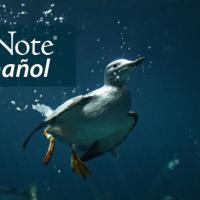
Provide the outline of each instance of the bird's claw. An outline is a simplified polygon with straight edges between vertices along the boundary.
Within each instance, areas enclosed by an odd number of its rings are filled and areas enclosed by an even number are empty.
[[[42,163],[45,165],[47,165],[49,162],[54,152],[55,144],[55,138],[51,135],[45,132],[44,134],[49,141],[49,144],[48,149],[45,156],[44,157]]]
[[[72,152],[71,161],[71,167],[73,171],[77,173],[77,174],[81,176],[85,179],[86,178],[92,174],[91,172],[86,165],[79,157],[76,152]]]

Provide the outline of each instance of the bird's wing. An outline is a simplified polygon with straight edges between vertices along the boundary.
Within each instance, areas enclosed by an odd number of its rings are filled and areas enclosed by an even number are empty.
[[[75,97],[65,102],[61,105],[55,110],[54,111],[51,115],[44,120],[45,122],[49,122],[56,118],[65,112],[66,112],[73,108],[77,106],[80,106],[81,104],[85,104],[94,96],[92,95],[82,95]]]
[[[49,124],[55,119],[63,113],[66,112],[72,108],[79,105],[83,103],[84,104],[88,102],[94,95],[90,95],[88,94],[86,95],[81,95],[74,98],[70,99],[61,105],[55,110],[52,113],[49,117],[48,117],[35,128],[27,137],[23,145],[23,149],[25,149],[30,140],[34,134],[42,128],[43,128]]]
[[[87,161],[95,158],[109,151],[111,151],[114,149],[125,140],[131,131],[132,131],[136,124],[138,119],[138,117],[137,113],[133,112],[129,112],[128,115],[133,118],[131,129],[126,133],[128,134],[123,133],[114,135],[115,136],[110,136],[107,138],[103,140],[93,143],[87,151],[81,158],[82,161]]]

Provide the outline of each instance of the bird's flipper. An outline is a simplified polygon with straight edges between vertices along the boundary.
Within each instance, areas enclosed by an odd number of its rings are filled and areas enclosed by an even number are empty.
[[[128,114],[129,118],[128,117],[130,123],[126,130],[125,131],[121,131],[104,139],[93,143],[86,153],[82,155],[81,160],[83,161],[87,161],[95,158],[107,152],[112,151],[126,139],[137,123],[138,117],[137,113],[133,112],[129,112]]]
[[[25,149],[30,140],[35,133],[37,133],[37,131],[38,131],[47,125],[47,123],[45,122],[43,122],[39,124],[27,137],[23,144],[23,149]]]
[[[114,158],[118,159],[119,157],[119,153],[118,146],[116,147],[111,150],[111,154],[112,154]]]
[[[29,134],[25,141],[23,145],[23,149],[25,149],[28,143],[34,134],[39,130],[44,127],[48,124],[52,122],[59,116],[65,112],[66,112],[71,109],[75,107],[83,104],[88,102],[93,96],[87,95],[81,95],[67,101],[57,108],[56,110],[52,111],[49,110],[51,109],[43,106],[41,108],[41,104],[38,108],[39,108],[41,112],[41,109],[45,109],[49,111],[48,112],[51,112],[51,115],[48,114],[48,117],[37,127]],[[47,117],[47,114],[46,115]]]
[[[132,130],[135,126],[138,120],[138,114],[136,112],[132,111],[131,110],[128,114],[128,116],[132,117],[133,121],[133,123],[130,131],[132,131]]]
[[[65,113],[78,106],[82,106],[82,105],[87,103],[87,102],[93,98],[93,96],[87,95],[82,95],[75,97],[65,102],[61,105],[55,110],[54,110],[53,114],[48,117],[43,121],[47,122],[51,122],[51,121],[56,119],[58,117],[64,113]]]

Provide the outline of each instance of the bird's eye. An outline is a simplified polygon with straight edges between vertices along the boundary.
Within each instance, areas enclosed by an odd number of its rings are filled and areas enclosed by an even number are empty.
[[[117,64],[113,64],[113,68],[116,68],[118,65]]]

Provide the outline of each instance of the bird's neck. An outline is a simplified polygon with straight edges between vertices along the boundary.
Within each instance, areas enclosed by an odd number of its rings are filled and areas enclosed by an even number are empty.
[[[118,81],[111,79],[106,79],[105,77],[104,81],[104,85],[109,86],[117,87],[124,88],[125,87],[126,89],[127,85],[127,82],[125,81],[118,80]]]
[[[117,83],[116,82],[113,84],[105,82],[104,85],[106,87],[114,87],[120,90],[127,90],[127,84],[123,84]]]

